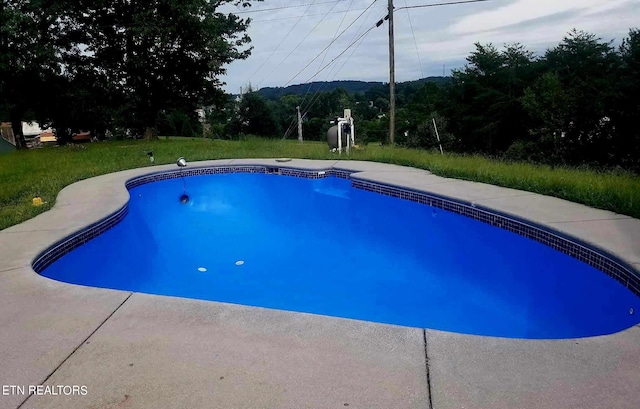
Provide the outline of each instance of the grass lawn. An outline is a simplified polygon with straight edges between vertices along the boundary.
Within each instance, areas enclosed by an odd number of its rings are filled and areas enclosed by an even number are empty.
[[[640,178],[635,175],[618,172],[601,172],[517,163],[507,163],[478,156],[445,155],[417,150],[369,145],[360,151],[354,151],[349,157],[329,152],[325,143],[288,141],[255,139],[240,141],[223,141],[217,140],[162,137],[155,141],[120,141],[93,143],[78,146],[50,147],[41,149],[0,154],[0,230],[28,219],[52,207],[58,192],[64,187],[76,181],[120,170],[149,166],[146,150],[152,150],[157,164],[173,163],[181,155],[189,161],[210,159],[286,157],[314,159],[353,159],[392,163],[426,169],[437,175],[482,182],[544,194],[640,218]],[[46,204],[40,207],[33,207],[31,199],[36,196],[42,197]]]

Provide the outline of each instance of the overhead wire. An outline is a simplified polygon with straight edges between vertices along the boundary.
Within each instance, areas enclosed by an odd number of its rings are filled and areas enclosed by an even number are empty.
[[[336,65],[328,74],[325,80],[329,80],[329,77],[331,77],[330,81],[333,81],[335,78],[355,53],[365,38],[363,38],[359,41],[358,41],[356,46],[342,64],[341,66]],[[305,107],[303,115],[306,115],[319,99],[320,95],[319,93],[323,90],[327,83],[320,85],[312,97],[308,105]],[[356,38],[365,22],[365,20],[363,20],[351,39],[352,43]],[[333,71],[333,76],[330,75]],[[338,68],[336,71],[335,68]]]
[[[338,59],[347,51],[357,42],[361,39],[365,37],[369,32],[378,27],[377,25],[374,25],[361,34],[355,41],[350,44],[341,52],[328,63],[305,81],[306,82],[313,80],[317,75],[323,71],[334,62]]]
[[[457,1],[441,3],[436,3],[423,5],[407,6],[395,9],[397,11],[404,9],[431,7],[449,5],[463,4],[485,2],[491,0],[464,0],[460,1]],[[373,28],[380,26],[384,19],[388,18],[388,16],[376,22],[376,26],[371,28],[362,34],[355,42],[359,43],[335,74],[334,79],[342,68],[355,53],[362,41],[358,42],[360,40],[364,38]],[[419,61],[422,76],[424,77],[424,73],[414,32],[411,20],[409,15],[410,24]],[[346,49],[335,58],[332,62],[341,56],[346,50],[352,46],[354,42],[351,43]],[[305,111],[305,115],[315,102],[314,100]],[[309,81],[312,79],[321,71],[327,67],[324,67],[308,80]],[[405,1],[406,6],[406,0]]]
[[[485,2],[492,1],[490,0],[461,0],[459,1],[445,2],[439,3],[425,4],[421,5],[407,6],[394,9],[396,11],[407,9],[424,8],[429,7],[433,7],[451,5],[465,4]]]
[[[251,19],[252,23],[265,22],[285,20],[286,20],[303,17],[301,18],[304,18],[322,16],[325,14],[323,13],[320,13],[316,14],[309,14],[301,16],[293,16],[283,17],[268,19],[261,19],[255,20]],[[354,9],[351,9],[334,11],[335,14],[341,13],[345,13],[365,10],[365,8],[358,8]],[[320,3],[315,3],[318,4]]]
[[[382,24],[383,20],[388,18],[388,15],[378,21],[375,25],[364,32],[354,41],[351,42],[344,50],[331,60],[328,64],[321,68],[312,76],[306,81],[309,82],[325,69],[336,61],[349,49],[355,44],[357,44],[351,53],[336,72],[334,74],[333,79],[337,75],[355,53],[364,38],[371,31]],[[405,0],[405,7],[394,9],[397,11],[404,9],[408,9],[432,7],[450,5],[477,3],[491,1],[489,0],[464,0],[448,2],[427,4],[421,5],[408,6]],[[322,54],[326,50],[333,44],[337,38],[334,38],[325,49],[324,49],[301,70],[284,85],[287,86]],[[411,19],[407,10],[408,16],[421,71],[422,77],[424,77],[424,72]],[[306,115],[318,99],[316,96],[322,88],[322,84],[312,97],[308,106],[306,107],[302,116]],[[375,0],[355,19],[358,19],[377,1]],[[355,23],[355,20],[339,35],[341,36],[350,27]],[[286,138],[289,131],[288,130],[283,139]],[[357,33],[362,25],[362,23],[356,32]],[[295,120],[291,123],[295,124]]]
[[[344,21],[346,17],[346,13],[345,13],[342,18],[333,36],[332,41],[336,38]],[[304,105],[304,104],[309,93],[312,87],[312,83],[310,83],[300,105],[300,106]],[[329,51],[328,47],[319,65],[321,67],[323,64]],[[347,10],[349,10],[353,4],[353,0],[351,0]],[[359,31],[359,30],[362,25],[362,21],[361,24],[357,30],[356,32]],[[321,89],[322,87],[318,88]],[[317,89],[316,94],[318,91]],[[363,21],[364,23],[364,18]]]
[[[334,3],[332,7],[325,13],[324,12],[323,18],[321,18],[307,34],[306,36],[301,39],[298,43],[287,55],[284,59],[281,59],[279,63],[259,82],[257,86],[259,86],[267,78],[289,58],[299,47],[315,30],[318,26],[333,10],[338,3]],[[346,14],[343,17],[344,20],[344,17]]]
[[[320,93],[324,88],[328,84],[320,84],[312,96],[307,106],[303,106],[310,91],[314,83],[309,83],[309,86],[304,96],[302,102],[298,105],[302,107],[301,117],[304,117],[306,115],[319,99]],[[321,68],[328,51],[328,49],[338,36],[336,36],[344,20],[343,18],[334,35],[334,38],[327,48],[325,48],[326,51],[320,65]],[[295,127],[296,118],[295,117],[292,121],[283,138],[283,141]],[[353,40],[357,37],[358,33],[366,21],[366,16],[361,22],[354,34],[351,41],[354,42]],[[366,15],[367,17],[372,10],[371,5],[365,10]],[[327,65],[330,65],[340,57],[344,52],[344,51],[335,58]],[[333,78],[335,78],[339,72],[343,68],[341,67],[334,73]],[[331,75],[331,70],[326,77],[327,80]],[[362,14],[357,17],[358,19],[364,15]],[[344,34],[346,30],[339,34],[341,35]],[[347,60],[353,55],[353,51]],[[347,29],[354,24],[352,23]],[[319,72],[323,70],[322,68]]]
[[[260,65],[249,78],[249,82],[262,68],[269,60],[273,55],[280,47],[289,36],[298,24],[300,22],[301,18],[299,18],[296,22],[290,29],[285,36],[280,42],[278,45]],[[313,3],[309,4],[307,8],[304,13],[306,14],[306,13],[316,0],[314,0]]]
[[[375,4],[377,0],[373,0],[371,4],[353,21],[335,38],[322,50],[306,65],[291,78],[284,86],[286,87],[317,59],[327,49],[351,27],[365,12]]]
[[[295,8],[317,5],[337,3],[343,2],[348,0],[331,0],[333,1],[328,1],[317,3],[316,2],[305,4],[292,5],[286,6],[282,6],[270,8],[264,8],[256,9],[241,11],[237,11],[232,14],[243,14],[260,12],[281,10]]]
[[[324,55],[320,65],[321,66],[325,59],[329,49],[334,42],[340,37],[359,19],[375,4],[377,0],[373,0],[373,2],[361,13],[356,17],[357,18],[339,34],[338,33],[341,27],[344,22],[347,13],[344,14],[342,19],[330,43],[299,72],[285,85],[285,87],[302,72],[315,61],[318,57],[324,53]],[[295,126],[296,118],[292,119],[292,120],[283,137],[283,140],[286,139]],[[310,84],[303,98],[303,100],[298,106],[303,106],[305,100],[311,89],[312,84]],[[354,0],[351,0],[349,7],[350,8]],[[301,115],[303,118],[306,112]],[[318,91],[316,89],[316,94]],[[362,26],[362,22],[360,26]]]
[[[422,63],[416,38],[415,33],[412,22],[411,16],[409,12],[409,11],[408,7],[406,10],[409,22],[409,24],[412,34],[416,51],[417,56],[421,73],[421,78],[424,78],[424,72]],[[405,6],[407,6],[407,0],[405,0]]]
[[[354,50],[345,61],[341,67],[332,75],[334,79],[342,68],[355,52],[355,51],[369,32],[381,25],[377,23],[358,36],[357,34],[364,22],[363,21],[354,35],[355,41],[353,41],[340,53],[330,62],[313,75],[314,77],[336,61],[350,48],[355,44],[358,44]],[[312,97],[308,105],[303,109],[303,113],[301,113],[301,117],[305,116],[320,98],[320,92],[326,84],[321,84]],[[282,139],[283,140],[287,138],[292,130],[295,128],[295,119],[290,125]],[[331,74],[331,71],[327,77],[327,80]]]

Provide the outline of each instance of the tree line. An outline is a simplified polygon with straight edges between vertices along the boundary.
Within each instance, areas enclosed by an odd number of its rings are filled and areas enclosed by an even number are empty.
[[[158,131],[171,127],[190,128],[196,121],[195,110],[204,105],[211,105],[225,98],[219,78],[225,72],[224,65],[234,60],[247,58],[251,50],[246,32],[250,20],[218,11],[222,5],[250,6],[250,0],[1,0],[0,9],[0,119],[10,121],[19,147],[24,147],[21,120],[33,120],[55,129],[59,140],[68,140],[72,132],[89,129],[95,136],[103,136],[109,132],[152,137]]]
[[[509,44],[500,49],[492,44],[476,44],[464,68],[453,71],[451,78],[397,84],[396,143],[409,147],[431,149],[438,145],[433,124],[434,118],[444,149],[450,152],[477,153],[514,160],[522,160],[557,165],[587,165],[597,167],[619,167],[640,172],[640,30],[632,29],[617,47],[591,33],[573,30],[566,35],[558,45],[549,49],[542,55],[536,55],[521,44]],[[372,87],[363,92],[348,92],[341,88],[324,92],[320,86],[307,93],[304,86],[293,94],[281,96],[270,89],[267,99],[258,92],[248,92],[238,103],[228,99],[227,109],[211,118],[213,134],[218,137],[234,138],[243,133],[274,137],[297,135],[296,107],[301,106],[304,114],[304,139],[324,140],[331,119],[341,115],[344,108],[351,108],[356,122],[356,137],[363,143],[376,142],[385,143],[388,139],[388,121],[389,95],[388,84]]]
[[[331,121],[349,107],[356,121],[358,142],[388,142],[389,86],[345,82],[347,89],[326,90],[326,83],[302,84],[286,96],[281,88],[246,93],[239,99],[222,91],[220,78],[227,63],[248,57],[251,51],[246,30],[251,20],[218,11],[224,5],[250,6],[250,0],[3,0],[0,4],[0,119],[11,121],[20,148],[23,144],[21,121],[30,119],[54,128],[60,141],[68,141],[72,133],[89,129],[95,137],[151,136],[158,134],[199,135],[231,139],[247,134],[276,138],[293,137],[297,133],[296,106],[301,109],[305,139],[323,140]],[[444,148],[450,152],[472,153],[559,165],[586,165],[640,170],[640,31],[632,28],[618,46],[583,31],[570,31],[559,44],[539,56],[517,43],[499,48],[491,44],[476,44],[463,69],[453,71],[451,78],[431,78],[397,85],[396,144],[432,150],[437,144],[434,121]],[[207,122],[204,131],[195,110],[206,106]]]

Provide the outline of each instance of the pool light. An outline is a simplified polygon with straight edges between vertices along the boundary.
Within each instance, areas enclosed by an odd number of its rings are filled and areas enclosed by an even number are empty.
[[[183,193],[180,197],[179,201],[183,204],[187,204],[188,203],[190,199],[186,192],[186,182],[182,173],[182,169],[187,166],[187,163],[185,158],[184,157],[180,157],[176,162],[177,166],[180,168],[180,175],[182,179],[183,183]]]

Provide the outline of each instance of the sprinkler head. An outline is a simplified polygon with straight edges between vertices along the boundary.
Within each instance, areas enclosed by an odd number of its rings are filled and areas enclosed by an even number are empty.
[[[177,161],[176,163],[178,167],[183,168],[181,167],[186,167],[187,165],[186,159],[184,157],[180,157]]]

